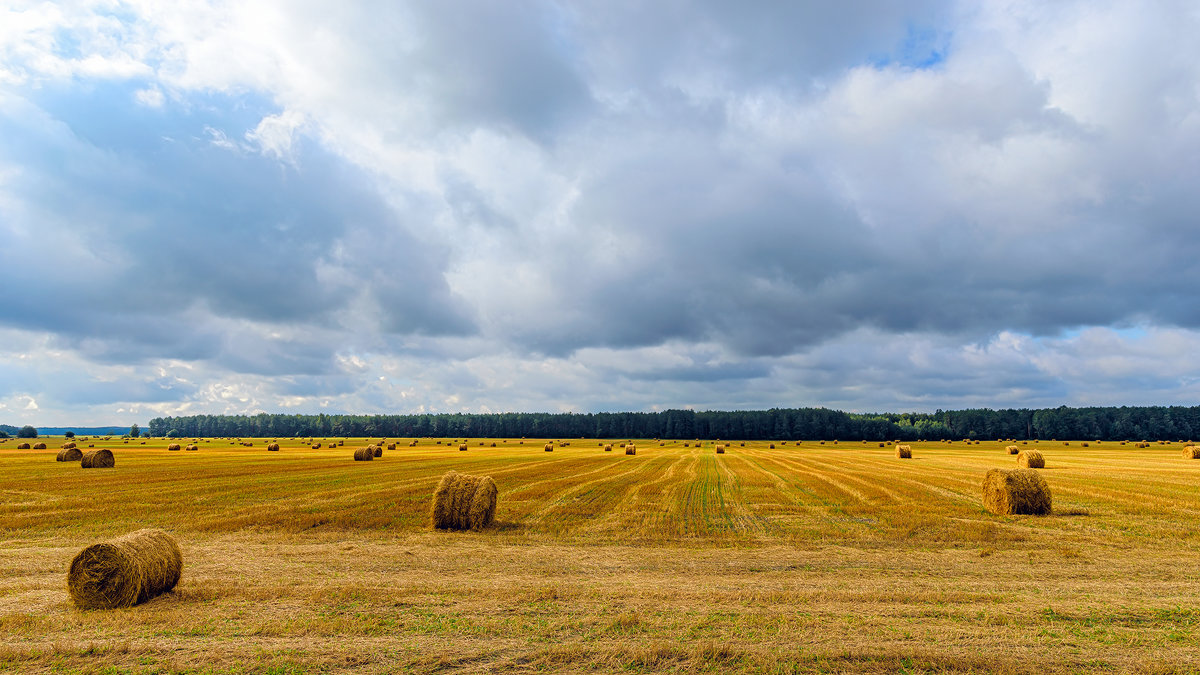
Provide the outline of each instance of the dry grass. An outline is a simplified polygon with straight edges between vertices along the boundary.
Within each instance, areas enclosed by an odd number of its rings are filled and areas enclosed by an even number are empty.
[[[460,454],[427,440],[363,472],[338,449],[311,449],[308,441],[281,440],[281,454],[205,440],[203,454],[165,453],[166,440],[123,449],[121,463],[105,472],[80,472],[41,453],[0,445],[0,671],[27,672],[530,672],[1190,672],[1200,667],[1200,582],[1181,561],[1200,555],[1200,463],[1184,463],[1170,447],[1070,446],[1042,474],[1054,491],[1053,516],[993,516],[980,503],[980,484],[989,469],[1013,467],[1002,443],[913,443],[915,460],[897,463],[888,448],[797,443],[771,451],[754,441],[727,455],[631,438],[644,449],[633,462],[583,446],[541,453],[540,441],[512,441]],[[70,562],[83,546],[145,526],[172,530],[188,563],[176,589],[129,609],[81,613],[74,608],[63,582]],[[428,522],[430,496],[447,470],[492,476],[501,493],[493,525],[479,532],[433,532]]]

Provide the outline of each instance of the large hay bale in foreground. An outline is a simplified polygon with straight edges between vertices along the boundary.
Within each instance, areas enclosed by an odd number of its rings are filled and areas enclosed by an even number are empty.
[[[357,448],[354,452],[354,461],[371,461],[375,456],[375,446],[369,446],[367,447],[363,447]]]
[[[1036,449],[1028,449],[1020,452],[1017,457],[1018,466],[1026,468],[1044,468],[1045,462],[1043,455]]]
[[[912,458],[912,452],[911,445],[902,444],[898,444],[895,446],[896,454],[897,458]]]
[[[176,443],[171,443],[173,444],[169,444],[167,450],[170,451],[179,451],[182,449],[180,444]]]
[[[280,444],[275,442],[267,444],[267,451],[280,451]]]
[[[625,455],[636,455],[636,447],[633,443],[625,445]]]
[[[96,449],[83,454],[80,460],[82,468],[111,468],[115,466],[115,459],[113,454],[110,450],[104,449]]]
[[[57,454],[56,461],[61,462],[68,462],[81,461],[83,456],[82,451],[72,446],[72,447],[63,449]]]
[[[1019,514],[1042,515],[1050,514],[1052,509],[1052,501],[1050,488],[1040,473],[1032,469],[992,469],[987,472],[983,484],[983,504],[991,512],[1002,515]]]
[[[1200,446],[1193,446],[1184,446],[1183,453],[1183,458],[1188,459],[1200,459]]]
[[[176,541],[167,533],[158,529],[142,529],[111,540],[88,546],[75,556],[70,565],[67,580],[69,593],[76,606],[82,609],[107,609],[132,606],[172,589],[178,582],[182,569],[182,555]]]
[[[442,478],[434,493],[431,508],[432,527],[440,529],[467,530],[478,530],[488,527],[494,520],[498,491],[495,483],[491,477],[470,475],[449,471]]]
[[[1014,455],[1020,453],[1020,448],[1015,445],[1009,445],[1006,449],[1008,453]]]

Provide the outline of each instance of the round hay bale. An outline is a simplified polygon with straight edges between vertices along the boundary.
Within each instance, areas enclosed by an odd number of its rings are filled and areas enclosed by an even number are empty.
[[[449,471],[442,478],[434,493],[431,508],[432,527],[439,529],[464,530],[480,530],[489,526],[494,520],[498,491],[495,483],[491,477],[470,475]]]
[[[554,447],[553,443],[546,443],[544,446],[544,451],[547,452],[552,452],[554,448]]]
[[[388,443],[387,445],[387,449],[390,450],[395,450],[396,448],[396,443]]]
[[[465,443],[463,443],[459,445],[459,451],[467,451],[469,446]]]
[[[631,443],[625,446],[625,455],[636,455],[636,446]]]
[[[368,446],[366,447],[361,447],[356,449],[353,456],[355,461],[371,461],[375,456],[375,446]]]
[[[316,442],[311,444],[311,449],[319,449],[322,447],[322,443],[318,442]]]
[[[773,443],[769,445],[769,449],[775,449],[775,443],[774,445]],[[823,442],[822,443],[823,445]]]
[[[190,444],[184,447],[184,451],[195,452],[199,450],[198,444]]]
[[[715,453],[718,454],[724,454],[725,452],[725,445],[721,444],[717,444],[715,447]]]
[[[72,449],[78,447],[74,441],[69,441],[60,446],[60,449]]]
[[[83,454],[80,460],[82,468],[113,468],[115,464],[115,459],[113,454],[110,450],[104,449],[97,449]]]
[[[42,450],[47,449],[47,445],[43,442],[39,442],[34,444],[32,449]]]
[[[418,445],[418,441],[415,439],[409,443],[410,448],[411,447],[415,447]]]
[[[983,483],[983,504],[989,511],[1001,515],[1021,514],[1042,515],[1050,514],[1052,509],[1052,500],[1050,488],[1040,473],[1032,469],[992,469],[986,473]]]
[[[83,454],[80,450],[74,447],[62,449],[57,455],[56,461],[61,462],[73,462],[82,460]]]
[[[1006,449],[1008,454],[1015,455],[1020,452],[1020,448],[1015,445],[1009,445]]]
[[[20,443],[17,445],[17,449],[30,449],[30,446],[31,447],[29,443]]]
[[[374,448],[374,456],[376,457],[380,457],[382,456],[383,448],[382,446],[373,446]]]
[[[1191,445],[1183,448],[1183,458],[1188,459],[1200,459],[1200,446]]]
[[[267,451],[279,451],[280,447],[279,443],[274,442],[267,445]]]
[[[108,609],[135,605],[174,588],[180,577],[182,569],[182,555],[177,543],[168,533],[158,529],[142,529],[120,537],[86,547],[72,561],[68,571],[67,582],[69,593],[75,605],[81,609]]]
[[[179,451],[182,449],[180,444],[176,443],[168,444],[167,451]]]
[[[1089,443],[1085,441],[1086,442],[1081,442],[1081,447],[1089,447]]]
[[[910,445],[904,444],[898,444],[895,446],[896,454],[897,458],[912,458],[912,450]]]
[[[610,452],[614,449],[613,448],[612,444],[604,444],[602,449],[606,452]]]
[[[1045,462],[1043,455],[1036,449],[1027,449],[1020,452],[1017,457],[1018,466],[1025,468],[1044,468]]]

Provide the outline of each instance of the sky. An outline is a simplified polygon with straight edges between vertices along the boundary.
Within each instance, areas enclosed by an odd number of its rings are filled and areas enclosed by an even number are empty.
[[[390,1],[9,0],[0,7],[0,423],[37,425],[143,424],[153,417],[191,414],[694,410],[821,406],[856,412],[1078,405],[1200,404],[1200,6],[1190,1],[866,2]]]

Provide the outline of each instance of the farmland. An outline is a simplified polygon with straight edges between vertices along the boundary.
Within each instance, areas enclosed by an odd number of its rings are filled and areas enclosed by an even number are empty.
[[[116,468],[87,470],[53,460],[61,439],[49,439],[49,450],[18,450],[10,439],[0,451],[0,670],[27,671],[367,672],[592,671],[832,672],[851,671],[1194,671],[1200,668],[1200,461],[1181,460],[1182,445],[1032,442],[1046,457],[1045,477],[1054,494],[1053,516],[994,516],[980,506],[980,484],[987,469],[1016,466],[1004,442],[912,443],[913,459],[897,459],[891,444],[727,442],[727,453],[716,455],[713,442],[636,440],[637,455],[603,451],[598,440],[575,439],[546,453],[541,440],[468,439],[465,453],[447,439],[404,440],[371,462],[352,461],[358,438],[334,448],[282,439],[280,452],[268,452],[264,440],[201,439],[197,452],[167,452],[167,441],[82,441],[114,450]],[[71,605],[65,589],[65,568],[82,546],[143,527],[160,527],[175,535],[184,553],[184,576],[174,591],[131,609],[81,612]],[[493,476],[500,492],[495,524],[483,532],[441,532],[428,528],[429,498],[443,473],[448,470]]]

